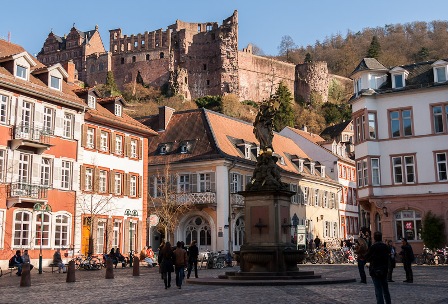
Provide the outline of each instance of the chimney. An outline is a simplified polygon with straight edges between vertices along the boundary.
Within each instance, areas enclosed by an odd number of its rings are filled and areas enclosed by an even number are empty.
[[[70,60],[67,62],[62,64],[64,68],[67,72],[68,73],[67,82],[69,84],[74,84],[75,80],[75,65],[72,60]]]
[[[170,120],[172,116],[175,111],[175,109],[165,106],[160,106],[159,109],[159,131],[163,130],[167,130],[166,129]]]

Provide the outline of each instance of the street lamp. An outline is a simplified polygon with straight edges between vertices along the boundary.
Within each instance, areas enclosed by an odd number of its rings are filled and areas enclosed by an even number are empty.
[[[130,233],[130,267],[132,267],[133,259],[133,223],[131,219],[130,222],[130,229],[129,227]],[[124,216],[131,216],[136,217],[138,216],[138,212],[139,211],[135,210],[126,209],[124,214],[126,215]]]
[[[39,260],[39,264],[38,273],[41,274],[42,274],[42,251],[43,231],[43,217],[45,212],[51,213],[52,211],[51,206],[48,204],[35,203],[33,207],[33,210],[39,212],[41,212],[41,216],[40,235],[40,245]]]

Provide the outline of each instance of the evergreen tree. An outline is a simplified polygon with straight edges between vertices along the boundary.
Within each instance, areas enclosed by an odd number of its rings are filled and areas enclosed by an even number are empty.
[[[377,36],[373,36],[370,46],[367,53],[367,57],[369,58],[373,58],[378,59],[381,52],[381,47]]]
[[[421,235],[425,245],[430,249],[441,248],[447,242],[446,237],[444,231],[445,231],[444,222],[442,218],[438,217],[430,211],[425,215],[423,220],[422,235]]]
[[[110,96],[117,96],[121,95],[121,93],[118,88],[114,78],[113,72],[111,71],[109,71],[107,72],[106,85],[107,90],[110,94]]]
[[[279,108],[274,117],[273,121],[275,130],[279,132],[286,126],[294,127],[294,113],[293,108],[291,102],[293,100],[292,95],[288,88],[281,82],[278,87],[274,96],[278,99],[279,103],[280,103]]]
[[[304,62],[307,63],[311,62],[313,61],[310,53],[309,52],[305,54],[305,57]]]

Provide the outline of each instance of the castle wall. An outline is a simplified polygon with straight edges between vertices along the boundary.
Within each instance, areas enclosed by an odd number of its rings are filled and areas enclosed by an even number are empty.
[[[327,62],[319,62],[317,61],[308,63],[300,64],[296,66],[296,76],[297,78],[295,90],[295,99],[298,100],[302,99],[308,103],[311,101],[312,93],[317,95],[320,99],[321,102],[328,102],[329,80],[329,75],[327,66]]]
[[[240,52],[238,54],[238,63],[240,100],[252,100],[256,102],[260,102],[269,98],[271,94],[275,93],[279,83],[282,81],[288,88],[292,92],[294,92],[295,65],[254,55],[248,52]]]
[[[94,86],[98,84],[105,84],[107,77],[107,73],[111,68],[111,54],[108,52],[101,54],[92,54],[86,58],[86,67],[88,72],[86,78],[86,86]]]

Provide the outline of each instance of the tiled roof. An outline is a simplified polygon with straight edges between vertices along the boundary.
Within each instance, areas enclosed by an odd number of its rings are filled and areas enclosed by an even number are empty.
[[[313,133],[297,129],[289,127],[286,127],[289,129],[299,135],[316,144],[325,141],[325,139],[318,135]]]
[[[208,159],[216,159],[220,157],[219,153],[213,141],[213,138],[207,124],[203,109],[197,109],[179,112],[174,112],[170,120],[168,127],[164,131],[158,132],[159,136],[151,138],[149,144],[149,164],[164,164],[168,158],[170,162],[187,162]],[[192,140],[196,142],[194,149],[189,153],[179,153],[181,140]],[[158,115],[138,119],[144,124],[154,129],[159,129],[158,122]],[[159,145],[166,143],[173,143],[172,149],[173,153],[169,153],[162,155],[157,153]]]
[[[350,123],[352,121],[348,120],[341,123],[331,126],[328,127],[323,130],[320,135],[323,137],[329,136],[328,137],[332,139],[333,139],[340,135]]]
[[[26,51],[22,46],[12,43],[8,42],[4,40],[0,39],[0,59],[7,58],[20,53],[26,52]],[[28,54],[37,64],[35,67],[31,68],[32,70],[41,68],[45,67],[45,65],[38,61],[35,57],[28,53]]]
[[[363,58],[363,59],[354,70],[351,74],[352,75],[358,72],[366,70],[377,70],[388,71],[388,69],[380,63],[374,58]]]

